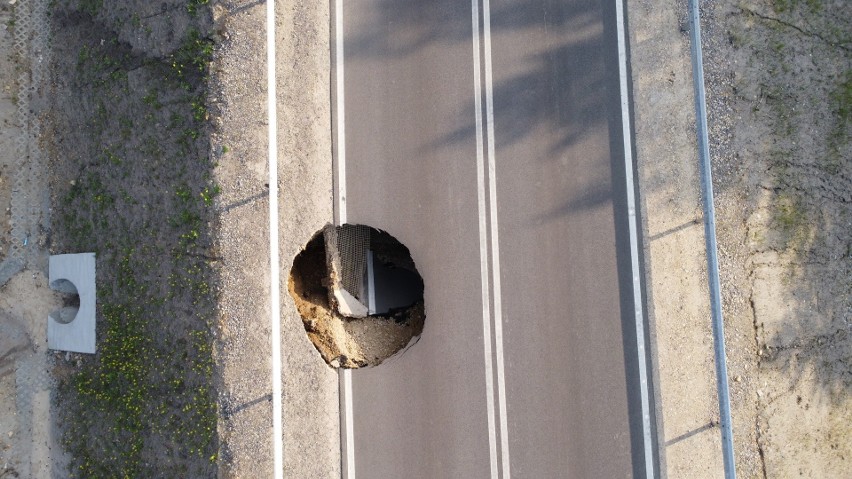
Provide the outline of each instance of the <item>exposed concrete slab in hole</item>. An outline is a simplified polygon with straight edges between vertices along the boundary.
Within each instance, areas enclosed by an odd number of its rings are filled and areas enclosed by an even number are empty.
[[[48,345],[50,349],[94,354],[96,350],[96,324],[95,253],[82,253],[51,256],[49,260],[49,280],[51,288],[70,294],[75,288],[80,300],[79,308],[66,307],[48,314]]]
[[[369,312],[364,300],[363,271],[359,266],[364,266],[369,244],[368,240],[359,244],[353,239],[360,234],[355,229],[362,229],[361,236],[369,237],[369,229],[359,225],[344,225],[340,229],[328,223],[322,230],[325,243],[326,259],[330,281],[329,288],[330,295],[329,300],[341,315],[352,318],[365,318]],[[349,236],[350,241],[344,241],[343,235]],[[349,263],[350,268],[346,268],[345,262]],[[359,263],[358,266],[351,263]]]
[[[334,282],[336,283],[332,286],[332,290],[338,311],[343,315],[347,317],[358,318],[362,318],[368,316],[368,308],[345,289],[340,286],[340,283]]]

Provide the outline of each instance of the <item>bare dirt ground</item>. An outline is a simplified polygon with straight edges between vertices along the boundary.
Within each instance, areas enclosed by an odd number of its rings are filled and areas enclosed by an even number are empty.
[[[697,156],[695,144],[691,64],[685,31],[678,14],[685,15],[686,2],[670,1],[662,9],[657,1],[633,3],[628,13],[631,31],[631,59],[633,74],[636,140],[643,208],[649,309],[656,337],[655,350],[659,372],[657,406],[662,408],[660,438],[664,451],[663,471],[670,477],[722,477],[719,433],[715,425],[718,420],[718,407],[715,395],[712,344],[706,276]]]
[[[846,477],[852,455],[850,324],[852,317],[852,233],[850,123],[852,100],[850,8],[849,2],[776,0],[706,3],[702,10],[706,75],[725,316],[737,466],[740,477]],[[637,115],[637,143],[643,186],[653,315],[655,319],[667,471],[670,477],[720,477],[722,472],[704,255],[695,148],[686,2],[674,1],[665,10],[643,3],[631,4],[632,47]]]
[[[741,430],[753,429],[762,462],[761,473],[768,477],[846,477],[852,460],[852,258],[852,31],[852,4],[844,1],[767,0],[716,4],[709,17],[717,26],[707,47],[715,103],[729,105],[729,116],[720,108],[710,108],[731,133],[729,148],[719,148],[719,183],[731,187],[720,196],[722,240],[747,258],[745,262],[728,253],[723,269],[744,277],[750,308],[730,319],[745,329],[750,321],[754,334],[754,373],[744,377],[747,401],[754,404],[754,418],[740,412]]]

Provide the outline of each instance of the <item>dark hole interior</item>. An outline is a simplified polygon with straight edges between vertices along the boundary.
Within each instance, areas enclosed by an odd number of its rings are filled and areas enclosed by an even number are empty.
[[[423,280],[417,271],[408,249],[387,232],[371,229],[370,259],[371,263],[367,270],[371,273],[364,280],[372,283],[371,292],[374,300],[375,308],[371,315],[384,316],[392,316],[399,321],[405,321],[404,311],[423,300],[424,286]],[[326,247],[321,231],[309,241],[305,248],[294,260],[292,271],[295,292],[303,299],[321,307],[329,308],[328,291],[329,280],[326,262]]]
[[[372,268],[373,295],[375,306],[375,314],[381,315],[400,311],[406,309],[423,300],[424,286],[422,278],[416,270],[408,249],[388,233],[373,229],[371,236],[371,253],[372,264],[367,266]]]

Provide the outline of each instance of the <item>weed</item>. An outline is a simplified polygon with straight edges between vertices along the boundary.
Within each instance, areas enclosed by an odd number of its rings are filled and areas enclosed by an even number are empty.
[[[728,41],[734,48],[738,49],[743,47],[748,44],[748,37],[738,30],[728,30]]]
[[[206,207],[212,206],[214,198],[220,194],[221,189],[217,184],[212,187],[206,187],[200,194],[200,195]]]
[[[828,137],[828,151],[823,163],[823,167],[828,174],[835,175],[841,172],[844,163],[850,161],[843,156],[849,143],[850,133],[850,127],[852,127],[852,69],[847,69],[841,79],[835,86],[829,96],[834,114],[834,125]]]
[[[122,161],[120,157],[115,153],[113,148],[109,147],[103,149],[103,154],[106,160],[110,163],[116,166],[121,165]]]
[[[91,53],[88,47],[84,45],[79,49],[78,54],[77,65],[78,71],[81,71],[85,65],[91,58]]]
[[[79,0],[79,6],[80,10],[94,17],[98,14],[103,5],[103,0]]]
[[[185,124],[185,120],[183,115],[180,112],[174,111],[170,114],[169,123],[169,129],[176,129],[181,127]]]
[[[143,103],[155,109],[155,110],[159,110],[162,108],[162,104],[159,102],[158,95],[158,91],[155,89],[151,89],[142,99]]]
[[[831,95],[831,99],[835,106],[839,124],[842,129],[848,128],[852,119],[852,69],[847,69],[842,79],[837,85]]]
[[[819,13],[823,8],[822,0],[772,0],[772,5],[775,12],[778,13],[788,12],[796,9],[802,5],[805,5],[811,13]]]
[[[185,184],[180,186],[176,189],[175,194],[183,203],[189,202],[192,198],[192,190]]]
[[[207,120],[207,109],[205,103],[204,98],[199,96],[195,98],[191,101],[191,106],[193,113],[193,117],[197,122],[201,122]]]
[[[199,130],[192,128],[188,128],[183,131],[182,135],[186,138],[192,138],[190,139],[195,140],[197,139],[201,136],[201,132]]]
[[[172,76],[184,90],[190,90],[193,78],[204,76],[213,53],[213,42],[208,38],[202,37],[198,30],[192,29],[189,33],[186,39],[178,50],[169,57],[169,61]]]
[[[209,4],[209,0],[190,0],[186,6],[187,12],[194,16],[197,14],[199,7]]]
[[[798,249],[802,247],[810,233],[810,227],[808,213],[806,207],[801,199],[789,193],[784,192],[780,194],[775,198],[775,202],[773,210],[774,214],[774,221],[778,229],[784,235],[784,249]]]
[[[127,117],[122,117],[119,121],[121,128],[121,136],[123,140],[129,140],[133,131],[134,127],[134,123],[132,119]]]

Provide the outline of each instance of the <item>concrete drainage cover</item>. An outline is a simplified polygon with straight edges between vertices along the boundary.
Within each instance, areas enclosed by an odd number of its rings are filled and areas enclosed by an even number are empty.
[[[94,252],[77,254],[53,255],[49,257],[49,272],[50,288],[77,298],[57,311],[48,314],[47,335],[48,349],[94,354],[96,350],[96,261]]]
[[[294,260],[288,284],[289,291],[301,316],[309,338],[325,361],[334,368],[357,368],[377,365],[415,343],[423,331],[425,312],[423,297],[424,285],[407,248],[389,234],[368,226],[347,224],[342,226],[328,225],[316,233]]]

